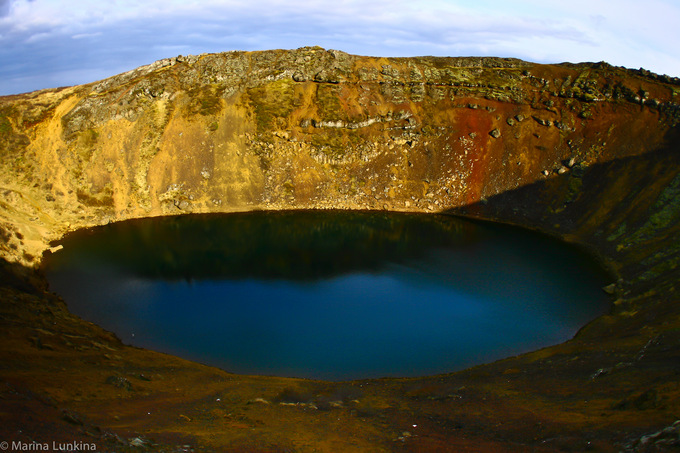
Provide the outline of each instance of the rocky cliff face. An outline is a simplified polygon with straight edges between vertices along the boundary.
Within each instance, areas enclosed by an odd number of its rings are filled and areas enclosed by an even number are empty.
[[[514,60],[486,58],[423,58],[395,59],[359,57],[318,48],[305,48],[294,51],[236,52],[169,59],[90,85],[2,98],[0,106],[4,229],[38,242],[31,248],[11,240],[2,255],[27,263],[23,250],[37,258],[46,233],[133,217],[196,212],[298,208],[351,208],[436,211],[467,205],[532,183],[581,172],[599,163],[647,153],[663,146],[667,134],[680,119],[680,87],[673,80],[601,64],[545,66]]]
[[[676,301],[680,278],[680,164],[679,160],[680,80],[601,64],[540,65],[511,59],[481,58],[379,58],[355,56],[319,48],[304,48],[292,51],[240,52],[171,58],[92,84],[0,98],[0,257],[23,272],[10,286],[16,289],[53,240],[73,229],[136,217],[199,212],[224,212],[260,209],[375,209],[462,213],[541,229],[586,246],[610,266],[620,279],[607,290],[613,294],[614,310],[588,327],[568,346],[519,362],[517,370],[531,369],[549,383],[550,354],[561,354],[569,388],[575,391],[587,368],[579,359],[605,374],[631,372],[608,388],[630,395],[630,406],[649,383],[638,375],[638,355],[656,347],[657,382],[665,382],[680,369],[668,361],[680,326]],[[656,423],[666,423],[678,401],[678,388],[655,387]],[[530,389],[530,381],[515,377],[515,392]]]

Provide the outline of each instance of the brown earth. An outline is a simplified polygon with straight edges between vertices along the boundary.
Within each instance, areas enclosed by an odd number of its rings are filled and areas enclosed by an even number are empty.
[[[0,302],[0,441],[15,442],[82,442],[103,451],[664,451],[678,448],[680,409],[680,171],[679,158],[680,82],[674,78],[598,64],[538,65],[517,60],[488,58],[368,58],[313,47],[291,51],[241,52],[172,58],[88,85],[0,97]],[[126,346],[113,335],[69,313],[62,299],[50,293],[39,269],[42,256],[65,232],[124,219],[172,214],[290,209],[366,209],[451,213],[516,224],[550,233],[590,250],[612,273],[612,309],[563,344],[448,375],[419,378],[370,380],[341,383],[236,375],[154,352]]]

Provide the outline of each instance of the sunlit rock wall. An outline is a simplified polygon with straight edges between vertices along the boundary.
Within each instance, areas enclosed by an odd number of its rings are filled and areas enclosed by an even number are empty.
[[[298,208],[379,209],[437,212],[470,205],[479,213],[492,197],[557,180],[559,204],[548,198],[535,201],[555,215],[581,196],[584,176],[595,166],[666,150],[680,120],[680,86],[676,79],[599,64],[539,65],[511,59],[481,58],[379,58],[355,56],[319,48],[304,48],[292,51],[239,52],[172,58],[88,85],[0,98],[0,151],[2,158],[0,181],[0,253],[6,260],[35,265],[51,240],[72,229],[129,218],[183,213]],[[589,206],[620,203],[621,190],[606,198],[606,189],[621,186],[641,194],[635,183],[612,172]],[[496,207],[486,213],[525,224],[540,220],[538,216],[518,217],[518,211],[529,212],[520,201]],[[570,211],[568,216],[582,219],[586,211]],[[596,228],[606,219],[593,219]],[[549,218],[541,226],[550,230]],[[627,204],[645,199],[633,197]]]

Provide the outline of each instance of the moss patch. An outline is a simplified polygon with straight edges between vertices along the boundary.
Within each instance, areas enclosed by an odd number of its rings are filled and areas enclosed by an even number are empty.
[[[82,144],[86,146],[93,146],[97,141],[99,134],[96,130],[92,129],[88,129],[81,134],[80,139]]]
[[[4,155],[13,154],[18,155],[29,144],[29,140],[27,136],[16,132],[9,118],[14,115],[14,110],[10,108],[3,108],[0,112],[0,155]]]
[[[659,235],[659,231],[670,227],[677,224],[680,220],[680,174],[678,174],[663,190],[650,210],[650,215],[645,223],[635,234],[630,241],[632,243],[638,243]]]
[[[83,204],[92,207],[114,207],[113,194],[111,188],[107,186],[100,193],[96,194],[91,194],[79,189],[76,193],[78,201]]]
[[[188,94],[190,98],[188,109],[190,114],[194,115],[199,114],[203,116],[216,115],[222,110],[222,104],[221,95],[225,88],[215,84],[198,87],[189,91]]]
[[[9,135],[12,131],[12,127],[10,122],[8,118],[4,115],[0,115],[0,137],[4,138]]]
[[[247,90],[247,97],[255,112],[257,129],[258,133],[262,133],[268,130],[285,128],[285,121],[282,120],[292,113],[295,108],[301,104],[301,99],[295,93],[294,84],[291,80],[284,79]]]
[[[325,121],[330,121],[345,120],[346,118],[339,99],[339,95],[340,87],[332,85],[319,85],[316,94],[316,105],[321,119]]]

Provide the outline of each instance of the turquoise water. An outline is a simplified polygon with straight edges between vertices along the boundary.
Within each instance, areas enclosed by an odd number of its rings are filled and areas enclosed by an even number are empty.
[[[601,287],[609,283],[606,275],[587,256],[561,242],[521,229],[445,216],[365,212],[295,211],[168,217],[121,222],[69,235],[62,242],[64,249],[45,257],[44,269],[52,290],[61,295],[74,313],[117,334],[125,343],[169,353],[241,374],[275,375],[336,380],[390,376],[415,376],[449,372],[562,342],[572,337],[580,327],[608,310],[609,302]]]

